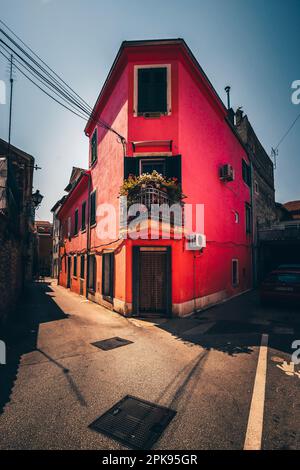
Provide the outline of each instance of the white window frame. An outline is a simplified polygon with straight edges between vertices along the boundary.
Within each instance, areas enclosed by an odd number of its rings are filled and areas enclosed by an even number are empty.
[[[233,211],[234,213],[235,223],[238,224],[239,224],[240,220],[239,212],[237,211]]]
[[[255,179],[254,184],[254,190],[255,194],[259,195],[259,186],[257,181]]]
[[[235,258],[233,258],[231,264],[231,282],[233,287],[238,287],[239,285],[239,260]],[[233,281],[233,266],[236,261],[237,269],[236,271],[237,275],[237,281],[235,284]]]
[[[138,111],[138,70],[140,69],[151,68],[164,68],[164,66],[167,70],[167,111],[166,115],[171,115],[172,110],[171,105],[171,64],[147,64],[143,65],[135,65],[134,68],[134,85],[133,108],[133,113],[134,117],[135,117],[139,116]]]

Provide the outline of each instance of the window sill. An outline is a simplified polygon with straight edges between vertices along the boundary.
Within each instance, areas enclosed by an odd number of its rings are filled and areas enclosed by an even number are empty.
[[[160,118],[164,116],[169,116],[172,114],[171,111],[167,112],[161,112],[157,111],[159,112],[137,112],[139,113],[134,112],[133,115],[135,117],[141,117],[145,119],[156,119]]]
[[[81,233],[85,233],[86,231],[86,227],[83,229],[81,229]]]
[[[90,225],[90,229],[95,228],[97,224],[95,221],[94,223]]]

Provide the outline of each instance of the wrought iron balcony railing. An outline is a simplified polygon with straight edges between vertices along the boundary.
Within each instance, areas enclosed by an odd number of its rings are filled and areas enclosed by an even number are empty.
[[[156,188],[148,186],[150,187],[143,188],[133,197],[129,198],[128,205],[129,215],[129,219],[133,219],[138,215],[153,219],[171,223],[173,225],[182,225],[183,217],[183,209],[184,205],[182,201],[175,201],[171,199],[167,193]],[[130,207],[134,205],[142,205],[140,214],[134,215],[130,215]]]

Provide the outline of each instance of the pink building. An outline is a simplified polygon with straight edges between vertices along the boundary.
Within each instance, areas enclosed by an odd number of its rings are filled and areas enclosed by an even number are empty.
[[[61,268],[59,279],[60,284],[125,315],[143,315],[151,314],[184,316],[198,309],[236,295],[250,288],[252,283],[251,252],[252,236],[250,180],[251,174],[247,153],[234,128],[227,110],[187,45],[181,38],[175,40],[129,41],[122,44],[95,105],[92,116],[85,129],[86,134],[90,140],[89,169],[79,175],[58,214],[63,229],[60,252]],[[119,222],[119,199],[120,187],[129,174],[137,175],[154,170],[168,178],[175,177],[186,195],[185,204],[204,204],[204,233],[207,245],[200,250],[188,250],[187,234],[181,239],[162,239],[164,229],[160,226],[159,239],[137,240],[121,238]],[[98,229],[104,218],[96,209],[107,203],[114,205],[117,216],[116,239],[100,237]],[[105,128],[104,123],[114,129],[117,134]]]

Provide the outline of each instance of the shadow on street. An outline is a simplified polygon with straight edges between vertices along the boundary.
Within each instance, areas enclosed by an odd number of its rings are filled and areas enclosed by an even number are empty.
[[[291,345],[294,339],[300,339],[300,308],[295,305],[279,305],[261,306],[257,290],[253,291],[194,314],[190,318],[180,320],[172,318],[158,324],[159,328],[169,332],[179,340],[191,345],[195,344],[199,345],[208,351],[212,349],[221,351],[231,356],[239,354],[249,354],[253,353],[253,348],[260,345],[262,334],[269,334],[269,347],[288,354],[292,353]]]
[[[6,365],[0,365],[0,414],[2,414],[5,406],[9,401],[18,372],[19,365],[22,355],[33,351],[37,349],[37,341],[39,329],[39,324],[68,318],[53,300],[51,294],[53,291],[48,282],[36,282],[26,289],[15,313],[10,320],[1,336],[6,343],[7,361]]]

